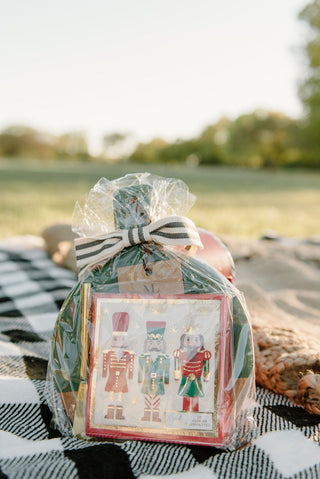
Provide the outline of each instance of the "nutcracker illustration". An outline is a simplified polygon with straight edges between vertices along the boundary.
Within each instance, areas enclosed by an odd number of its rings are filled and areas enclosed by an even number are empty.
[[[141,420],[146,421],[161,422],[160,416],[160,402],[161,396],[165,394],[165,384],[169,384],[169,371],[170,359],[169,355],[165,354],[165,344],[164,335],[166,322],[162,321],[147,321],[146,325],[147,329],[147,338],[144,345],[144,353],[140,354],[139,357],[138,382],[143,383],[141,391],[145,396],[145,402],[144,415]]]
[[[204,396],[204,394],[201,377],[205,381],[209,381],[210,375],[209,366],[211,355],[210,351],[205,350],[203,335],[199,333],[198,328],[190,327],[184,330],[185,331],[180,338],[180,349],[174,350],[174,379],[177,381],[181,379],[178,395],[183,397],[183,411],[199,411],[199,398]]]
[[[127,334],[129,323],[129,315],[125,312],[115,312],[112,316],[113,335],[112,336],[111,349],[103,351],[103,368],[102,377],[107,378],[105,387],[105,391],[109,392],[109,402],[107,413],[104,418],[122,420],[126,418],[123,415],[122,394],[128,392],[127,377],[132,380],[134,367],[134,352],[127,350]],[[114,401],[114,394],[118,394],[118,402]]]

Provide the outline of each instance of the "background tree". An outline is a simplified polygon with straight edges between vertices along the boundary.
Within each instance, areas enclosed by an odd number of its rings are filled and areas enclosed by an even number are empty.
[[[320,166],[320,75],[320,0],[315,0],[307,5],[300,13],[299,18],[307,24],[309,32],[309,37],[304,49],[307,65],[307,70],[305,78],[299,89],[300,96],[305,108],[306,118],[304,132],[305,147],[309,150],[309,157],[311,149],[314,153],[314,166]]]
[[[60,159],[69,159],[86,160],[90,158],[86,136],[84,132],[72,132],[66,133],[60,136],[56,136],[24,125],[14,125],[6,128],[0,132],[0,157],[16,157],[28,159],[30,158],[43,160]]]
[[[13,125],[6,128],[0,132],[0,156],[5,157],[18,157],[29,158],[52,159],[55,155],[54,151],[55,137],[49,134],[24,125]]]
[[[297,142],[299,131],[299,122],[279,112],[270,112],[263,110],[258,110],[241,116],[229,123],[229,130],[228,139],[226,145],[226,155],[228,163],[257,168],[259,167],[274,168],[280,166],[287,166],[291,163],[296,162],[299,157],[299,152]]]
[[[103,159],[108,160],[118,160],[126,158],[134,149],[134,140],[133,136],[129,133],[114,132],[105,134],[102,139],[102,155]]]
[[[88,150],[88,145],[87,138],[85,132],[79,131],[72,131],[62,135],[57,138],[55,146],[56,156],[62,159],[68,159],[89,160],[90,156]]]
[[[135,149],[131,155],[130,154],[129,160],[139,162],[148,163],[152,163],[161,162],[161,155],[163,149],[171,144],[161,138],[153,138],[150,142],[144,143],[140,142]]]

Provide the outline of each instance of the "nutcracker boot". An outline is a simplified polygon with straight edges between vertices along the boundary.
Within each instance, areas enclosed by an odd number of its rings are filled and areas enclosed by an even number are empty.
[[[107,413],[104,417],[107,419],[114,419],[114,417],[115,407],[113,405],[109,405],[108,408]]]
[[[123,413],[123,406],[116,406],[116,419],[120,420],[124,420],[125,418],[122,413]]]
[[[199,398],[195,397],[193,398],[191,398],[191,408],[193,412],[198,412],[199,410]]]
[[[161,420],[159,416],[159,409],[154,409],[152,415],[152,421],[155,422],[161,422]]]
[[[188,411],[190,410],[191,402],[190,398],[188,397],[183,397],[183,411]]]
[[[150,421],[151,419],[151,409],[147,408],[144,408],[144,416],[140,419],[143,421]]]

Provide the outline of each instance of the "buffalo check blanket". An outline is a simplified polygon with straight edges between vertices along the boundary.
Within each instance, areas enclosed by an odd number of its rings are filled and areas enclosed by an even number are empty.
[[[283,397],[258,388],[254,415],[257,422],[258,435],[249,446],[235,452],[225,452],[214,448],[133,441],[119,442],[90,442],[62,436],[51,424],[52,417],[44,396],[44,390],[50,338],[58,311],[66,295],[76,281],[75,275],[67,270],[57,267],[42,249],[0,249],[0,478],[94,478],[146,478],[168,476],[175,478],[250,478],[320,478],[319,416],[312,416]]]

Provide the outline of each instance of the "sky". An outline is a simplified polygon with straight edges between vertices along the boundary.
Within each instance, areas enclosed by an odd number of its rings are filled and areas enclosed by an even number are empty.
[[[57,134],[73,130],[87,131],[92,150],[99,150],[102,135],[115,132],[131,133],[139,141],[146,141],[158,135],[169,140],[197,135],[206,126],[215,122],[222,116],[234,117],[260,108],[279,111],[297,117],[303,112],[297,93],[298,82],[304,77],[304,63],[300,50],[306,38],[306,31],[297,14],[308,1],[298,0],[223,0],[116,0],[30,0],[23,2],[16,0],[0,0],[0,129],[12,124],[25,124]]]

